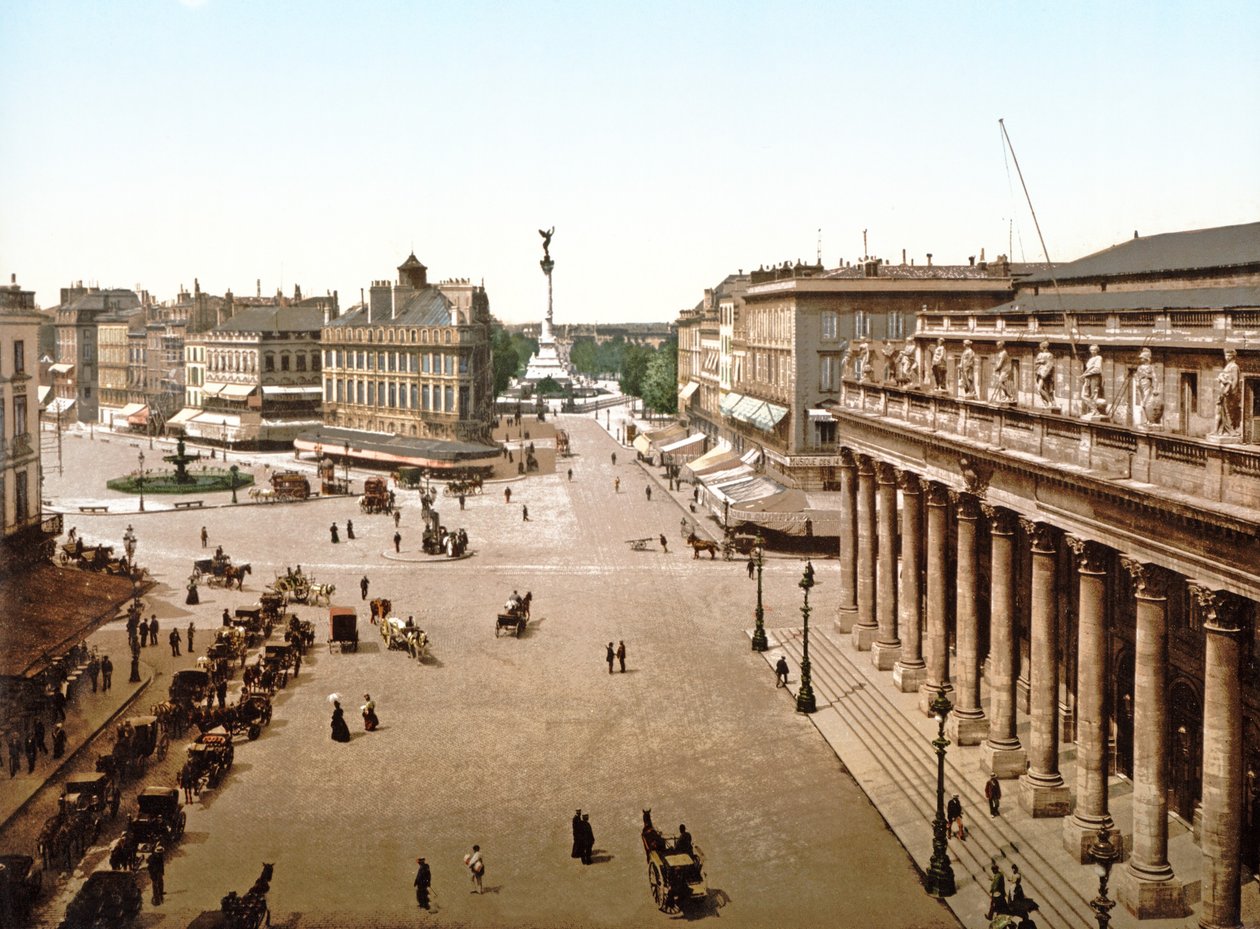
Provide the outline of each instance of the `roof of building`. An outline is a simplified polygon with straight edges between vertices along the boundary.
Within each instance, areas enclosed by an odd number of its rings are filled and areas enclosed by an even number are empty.
[[[983,315],[1005,315],[1023,313],[1090,312],[1161,310],[1198,310],[1260,307],[1260,286],[1238,286],[1234,287],[1113,291],[1065,292],[1043,291],[1039,294],[1023,293],[1017,299],[983,311]],[[953,315],[982,315],[972,311],[954,311]]]
[[[322,308],[302,306],[273,306],[252,306],[237,310],[231,318],[213,328],[212,332],[307,332],[320,330],[325,322]]]
[[[51,312],[70,311],[93,315],[109,310],[121,310],[140,306],[140,298],[134,291],[126,289],[103,289],[93,288],[84,292],[74,294],[68,302],[52,309]]]
[[[1074,279],[1223,269],[1252,264],[1260,264],[1260,222],[1160,234],[1135,238],[1055,268],[1054,277],[1061,282]],[[1024,283],[1050,282],[1049,271],[1028,277]]]
[[[862,263],[855,263],[844,267],[833,269],[815,276],[820,279],[841,280],[855,279],[878,280],[1001,280],[1002,276],[998,274],[994,263],[971,265],[913,265],[884,263],[879,265],[876,275],[868,277]],[[1012,275],[1026,274],[1047,266],[1011,263],[1006,266]]]
[[[418,259],[413,250],[406,260],[397,269],[401,271],[419,268],[419,269],[428,270]]]
[[[437,287],[429,286],[415,292],[398,312],[391,317],[368,319],[370,307],[366,307],[361,304],[352,308],[344,314],[329,322],[328,326],[452,326],[451,302]]]

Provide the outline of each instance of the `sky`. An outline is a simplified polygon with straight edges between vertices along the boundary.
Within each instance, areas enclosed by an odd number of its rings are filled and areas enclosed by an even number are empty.
[[[49,307],[73,280],[145,289],[165,300],[196,278],[207,292],[338,291],[344,309],[374,280],[390,278],[413,248],[431,277],[484,280],[495,315],[512,323],[539,319],[547,306],[538,229],[556,227],[552,247],[556,322],[670,321],[728,273],[820,255],[829,268],[870,255],[960,264],[980,252],[1038,262],[1044,256],[997,120],[1004,119],[1053,261],[1065,262],[1141,234],[1260,220],[1259,4],[1251,2],[772,3],[712,2],[286,2],[282,0],[6,0],[0,7],[0,267]]]

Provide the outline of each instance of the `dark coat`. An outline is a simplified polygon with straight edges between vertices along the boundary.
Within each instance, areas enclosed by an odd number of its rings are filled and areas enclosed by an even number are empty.
[[[571,855],[572,858],[578,858],[582,857],[582,846],[584,831],[580,814],[576,814],[572,819],[572,833],[573,841]]]
[[[344,718],[344,710],[338,705],[333,712],[331,722],[331,737],[334,741],[343,742],[349,742],[351,738],[349,730]]]

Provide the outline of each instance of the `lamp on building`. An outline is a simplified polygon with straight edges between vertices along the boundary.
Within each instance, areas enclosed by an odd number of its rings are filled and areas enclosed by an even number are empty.
[[[804,590],[804,600],[801,610],[803,618],[803,651],[801,663],[801,682],[796,699],[797,712],[810,713],[816,712],[816,702],[811,683],[811,667],[808,650],[809,638],[809,618],[811,610],[809,606],[809,592],[815,584],[814,571],[811,562],[807,560],[799,586]]]
[[[1104,827],[1099,829],[1096,838],[1090,843],[1087,852],[1094,865],[1099,878],[1099,887],[1098,896],[1089,902],[1089,907],[1093,910],[1099,929],[1107,929],[1110,921],[1110,912],[1116,904],[1107,895],[1110,869],[1119,856],[1119,852],[1112,840],[1110,831]]]
[[[763,563],[763,538],[758,534],[755,548],[757,583],[757,596],[755,614],[755,629],[751,641],[751,647],[753,651],[764,652],[768,647],[768,642],[764,626],[763,593],[762,577]]]
[[[144,461],[145,457],[142,450],[138,453],[139,468],[139,472],[136,483],[139,491],[139,512],[145,512],[144,491]]]
[[[944,765],[946,748],[950,743],[944,734],[947,717],[953,707],[942,686],[928,708],[938,723],[938,736],[931,744],[935,747],[937,758],[936,814],[933,823],[933,850],[925,882],[925,888],[929,894],[939,897],[953,896],[956,889],[955,879],[947,848],[948,838],[944,794]]]

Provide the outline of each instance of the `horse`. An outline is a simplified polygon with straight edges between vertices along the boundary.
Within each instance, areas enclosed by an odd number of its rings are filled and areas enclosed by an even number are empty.
[[[370,615],[370,621],[374,624],[385,620],[388,615],[392,612],[392,603],[389,599],[383,598],[375,598],[369,601]]]
[[[253,573],[250,564],[230,565],[226,566],[223,572],[224,585],[225,589],[230,589],[232,582],[236,582],[239,590],[243,590],[243,581],[246,574]]]
[[[318,605],[319,601],[324,601],[325,605],[330,605],[332,596],[335,592],[335,584],[312,584],[309,589],[307,600],[312,605]]]
[[[691,533],[687,539],[687,544],[693,548],[693,559],[698,559],[702,551],[707,551],[710,555],[710,559],[714,560],[719,548],[715,542],[708,540],[700,539],[695,533]]]

